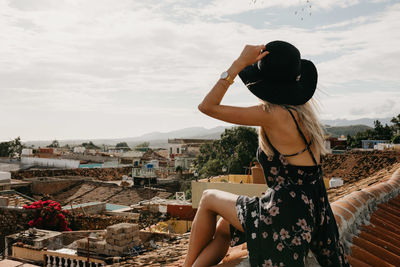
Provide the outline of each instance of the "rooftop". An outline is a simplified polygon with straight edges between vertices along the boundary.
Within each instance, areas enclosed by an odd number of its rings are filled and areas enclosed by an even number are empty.
[[[341,237],[346,247],[348,259],[353,266],[400,266],[400,227],[398,223],[400,220],[400,163],[396,163],[387,167],[366,178],[351,182],[346,184],[341,187],[328,189],[328,197],[331,203],[339,229]],[[242,262],[245,267],[248,256],[246,243],[229,249],[228,253],[218,266],[224,267],[237,266]],[[182,266],[185,256],[183,253],[179,260],[168,265],[169,267],[178,266]],[[319,266],[313,257],[308,259],[308,266]],[[187,247],[187,243],[182,246]]]
[[[399,223],[400,219],[400,169],[397,163],[380,182],[376,182],[366,186],[361,190],[356,189],[342,197],[338,198],[331,204],[338,226],[340,235],[346,249],[348,260],[352,266],[400,266],[400,227]],[[226,256],[218,266],[238,266],[238,264],[247,260],[248,254],[245,244],[230,249]],[[311,258],[308,262],[308,266],[320,266]],[[378,174],[366,180],[375,179],[383,174]]]
[[[123,187],[112,184],[101,184],[89,182],[85,182],[71,187],[66,190],[52,196],[52,199],[58,201],[63,205],[93,202],[104,202],[129,206],[145,199],[150,199],[156,196],[163,198],[168,198],[172,193],[145,188]]]

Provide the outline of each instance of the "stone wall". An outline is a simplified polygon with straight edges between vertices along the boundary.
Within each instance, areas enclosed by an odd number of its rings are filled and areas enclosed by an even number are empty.
[[[83,181],[79,180],[70,180],[56,179],[58,180],[40,181],[33,181],[31,185],[31,194],[36,195],[49,195],[54,194],[66,189],[67,188],[77,185]]]
[[[84,168],[70,169],[34,170],[30,170],[18,171],[11,172],[12,179],[19,179],[39,177],[45,177],[68,176],[75,176],[92,177],[99,180],[103,180],[107,181],[112,180],[120,180],[123,175],[127,175],[131,173],[132,167],[122,167],[120,168],[98,168],[88,169]]]
[[[5,236],[10,235],[29,228],[28,222],[32,217],[32,210],[28,210],[15,208],[0,207],[0,245],[1,253],[4,249],[4,242]]]

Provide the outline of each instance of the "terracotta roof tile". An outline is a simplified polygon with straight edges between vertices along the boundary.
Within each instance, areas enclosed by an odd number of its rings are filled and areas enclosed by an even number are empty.
[[[367,193],[363,191],[355,191],[350,194],[350,196],[356,199],[362,203],[364,205],[368,203],[373,197],[372,195]]]
[[[351,266],[356,267],[372,267],[372,265],[367,264],[359,260],[348,255],[346,257]]]
[[[351,255],[358,260],[371,265],[373,266],[386,267],[395,267],[395,266],[387,262],[379,257],[356,245],[351,246]]]
[[[351,211],[344,207],[345,206],[344,203],[337,203],[335,202],[331,204],[332,210],[335,213],[333,214],[339,215],[346,221],[351,221],[349,220],[354,219],[353,214]]]
[[[363,205],[361,201],[354,197],[350,194],[351,195],[348,195],[344,197],[343,198],[338,200],[339,201],[345,201],[351,203],[354,207],[361,208],[363,207]]]
[[[383,193],[384,195],[385,191],[384,192],[379,184],[377,184],[363,189],[361,190],[364,192],[366,192],[371,194],[376,198],[380,198]]]
[[[355,215],[357,212],[358,214],[358,207],[353,205],[353,204],[349,202],[351,201],[347,201],[342,199],[339,200],[334,202],[336,206],[337,205],[341,205],[339,206],[345,209]]]
[[[382,259],[383,259],[389,263],[393,264],[396,266],[400,266],[400,257],[392,252],[384,248],[365,239],[364,238],[355,236],[352,241],[353,241],[353,245],[359,246],[359,247],[364,249],[371,253],[372,253]]]
[[[349,255],[348,259],[352,266],[400,266],[400,194],[400,169],[398,169],[387,182],[383,182],[374,184],[340,199],[331,204],[335,217],[340,218],[337,222],[341,230],[348,233],[340,237],[347,241]],[[352,215],[360,214],[354,222]],[[364,225],[359,225],[361,221]]]
[[[393,244],[399,247],[400,249],[400,235],[395,234],[384,228],[383,227],[371,224],[372,225],[365,225],[361,226],[361,229],[366,232],[375,235],[375,236]]]
[[[383,210],[387,211],[392,214],[396,216],[400,217],[400,208],[397,207],[393,205],[390,205],[390,206],[386,204],[378,204],[378,208],[382,209]]]
[[[398,223],[400,218],[397,216],[384,210],[385,209],[379,209],[375,211],[373,216],[375,215],[380,217],[378,218],[382,218],[388,221],[389,222],[394,223],[392,224],[397,225]]]
[[[369,241],[397,255],[398,256],[400,256],[400,247],[394,243],[394,244],[390,242],[384,240],[385,238],[386,237],[379,234],[378,235],[374,235],[364,231],[362,231],[361,233],[360,231],[359,237]]]
[[[381,226],[382,227],[390,231],[399,235],[400,235],[400,231],[399,226],[387,220],[388,219],[384,216],[380,216],[376,214],[372,214],[370,221],[370,223]]]

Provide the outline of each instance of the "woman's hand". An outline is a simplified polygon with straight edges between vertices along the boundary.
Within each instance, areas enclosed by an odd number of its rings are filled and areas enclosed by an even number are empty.
[[[265,45],[246,45],[239,57],[236,61],[243,68],[247,67],[247,66],[251,65],[260,60],[269,53],[268,51],[264,51],[265,49]]]

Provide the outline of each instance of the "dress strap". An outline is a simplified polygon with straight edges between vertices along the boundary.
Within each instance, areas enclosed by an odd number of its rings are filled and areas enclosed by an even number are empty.
[[[279,154],[279,155],[281,154],[272,144],[267,135],[265,131],[264,130],[264,135],[268,143],[274,152],[275,154]]]
[[[299,132],[302,138],[303,139],[306,146],[306,148],[305,149],[309,151],[310,154],[315,165],[319,165],[318,164],[310,147],[311,143],[311,140],[309,144],[304,134],[301,130],[297,121],[294,115],[290,109],[294,109],[293,108],[285,106],[284,106],[288,111],[293,119],[296,125],[297,129]]]

